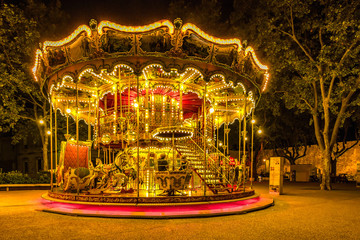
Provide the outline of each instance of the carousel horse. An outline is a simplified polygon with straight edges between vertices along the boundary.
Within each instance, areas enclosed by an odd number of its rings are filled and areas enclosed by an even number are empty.
[[[64,186],[64,191],[79,190],[86,190],[90,189],[90,185],[92,178],[94,174],[94,169],[84,168],[85,167],[73,168],[69,167],[68,171],[64,174],[64,180],[63,178]]]
[[[111,187],[115,189],[118,188],[125,188],[128,184],[130,179],[135,180],[137,176],[137,173],[135,169],[132,165],[129,160],[131,155],[131,150],[127,150],[118,153],[115,158],[115,160],[111,167],[107,172],[106,177],[107,181],[106,182],[106,188],[110,188]]]

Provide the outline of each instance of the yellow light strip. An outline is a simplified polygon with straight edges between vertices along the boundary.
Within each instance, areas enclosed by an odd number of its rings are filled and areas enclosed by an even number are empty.
[[[242,47],[241,41],[240,40],[236,38],[230,39],[222,39],[211,36],[207,34],[201,30],[196,26],[194,24],[188,23],[182,27],[182,32],[184,33],[188,30],[192,30],[203,38],[211,42],[219,44],[226,45],[234,44],[238,46],[238,51],[241,51]]]
[[[263,93],[266,89],[267,85],[269,81],[270,75],[267,71],[264,75],[265,77],[265,82],[263,86],[262,91]]]
[[[70,35],[67,37],[59,41],[45,41],[43,45],[43,51],[46,52],[46,48],[49,47],[56,47],[64,45],[70,42],[78,35],[82,32],[84,31],[86,32],[88,37],[92,36],[91,35],[91,30],[88,26],[84,25],[81,25]]]
[[[100,35],[103,33],[103,28],[107,27],[110,28],[120,31],[125,32],[129,32],[136,33],[150,31],[154,29],[159,28],[164,26],[168,27],[169,30],[169,34],[173,34],[174,30],[174,27],[170,21],[166,20],[162,20],[148,25],[142,26],[127,26],[121,25],[108,21],[101,21],[99,25],[98,26],[98,31]]]
[[[36,82],[38,81],[38,79],[36,75],[36,73],[38,66],[40,62],[40,57],[42,57],[42,53],[41,50],[37,49],[36,54],[34,66],[32,69],[33,75]]]
[[[250,47],[247,47],[245,51],[245,55],[246,55],[250,52],[252,56],[254,61],[259,68],[263,70],[268,70],[268,67],[265,65],[261,64],[261,63],[258,59],[253,48],[249,46]]]
[[[203,38],[211,42],[219,44],[226,45],[234,44],[238,46],[239,53],[242,49],[241,41],[240,40],[236,38],[232,39],[224,39],[216,38],[207,34],[201,30],[196,26],[190,23],[188,23],[183,26],[182,31],[184,34],[187,30],[191,30],[199,35]],[[249,51],[251,53],[254,60],[258,67],[263,70],[268,70],[267,66],[262,64],[258,59],[253,48],[249,46],[249,47],[246,48],[245,53],[246,55]]]

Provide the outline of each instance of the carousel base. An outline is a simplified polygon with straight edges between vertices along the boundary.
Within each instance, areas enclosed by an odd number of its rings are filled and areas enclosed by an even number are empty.
[[[177,218],[200,217],[206,217],[237,214],[242,214],[266,208],[275,204],[273,199],[265,198],[261,197],[252,190],[249,190],[244,192],[212,195],[208,196],[174,196],[164,197],[160,196],[154,197],[138,197],[118,195],[116,197],[114,194],[93,196],[64,193],[58,193],[49,191],[42,196],[42,206],[40,210],[46,212],[78,216],[106,217],[115,218]]]

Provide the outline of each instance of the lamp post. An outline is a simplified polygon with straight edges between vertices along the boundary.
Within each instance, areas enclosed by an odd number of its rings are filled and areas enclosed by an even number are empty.
[[[254,134],[254,130],[255,118],[254,120],[253,116],[254,118],[253,113],[252,111],[252,119],[251,121],[252,125],[251,130],[252,128],[251,144],[251,164],[250,168],[251,174],[250,181],[251,189],[253,189],[253,162],[254,158],[253,160],[254,155],[253,150]]]

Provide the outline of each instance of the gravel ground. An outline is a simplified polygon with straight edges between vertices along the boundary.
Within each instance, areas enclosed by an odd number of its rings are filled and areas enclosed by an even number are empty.
[[[326,239],[360,239],[360,189],[356,189],[354,184],[337,184],[334,191],[320,191],[318,183],[284,183],[284,195],[275,196],[275,206],[262,210],[246,214],[206,218],[172,219],[158,220],[134,219],[120,219],[85,217],[77,217],[41,212],[36,210],[39,199],[44,190],[39,190],[0,192],[0,239],[90,239],[200,239]],[[253,184],[255,190],[269,198],[267,182]]]

